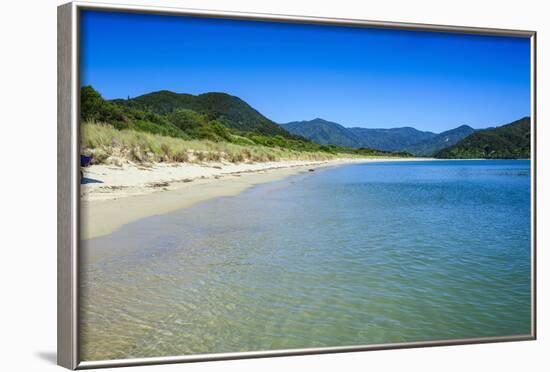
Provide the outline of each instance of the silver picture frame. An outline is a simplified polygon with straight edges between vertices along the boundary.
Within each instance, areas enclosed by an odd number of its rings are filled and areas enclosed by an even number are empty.
[[[76,1],[58,6],[58,111],[57,216],[57,359],[58,365],[71,369],[80,369],[221,360],[330,353],[335,353],[390,349],[532,340],[536,340],[536,222],[536,170],[537,166],[536,151],[536,31],[391,22],[353,19],[327,18],[287,15],[238,12],[146,6],[103,4]],[[202,17],[332,25],[455,33],[520,37],[530,39],[531,47],[531,146],[532,158],[531,181],[531,330],[529,334],[500,337],[488,337],[353,346],[209,354],[94,361],[80,361],[79,354],[79,191],[80,186],[79,177],[79,43],[80,13],[84,10],[96,10],[167,15],[196,16]]]

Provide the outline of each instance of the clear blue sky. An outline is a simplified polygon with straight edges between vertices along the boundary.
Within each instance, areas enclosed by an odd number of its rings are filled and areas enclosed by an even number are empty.
[[[440,132],[465,123],[476,128],[500,125],[530,114],[530,44],[529,39],[343,27],[119,13],[83,11],[81,22],[81,85],[93,85],[105,98],[126,98],[164,89],[182,93],[225,92],[240,97],[270,119],[280,123],[319,117],[349,126],[386,128],[401,126],[413,126],[419,129]]]

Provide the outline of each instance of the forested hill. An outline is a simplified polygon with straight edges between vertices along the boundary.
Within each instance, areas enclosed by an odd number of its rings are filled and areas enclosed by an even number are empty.
[[[411,154],[393,153],[365,148],[358,149],[349,147],[317,144],[305,138],[291,134],[261,114],[239,98],[222,93],[207,93],[196,96],[163,91],[148,94],[132,99],[105,100],[92,86],[81,87],[81,117],[83,124],[94,125],[108,125],[119,131],[144,132],[186,140],[201,140],[219,143],[229,143],[241,146],[244,154],[247,146],[262,146],[268,148],[284,149],[294,152],[295,156],[307,159],[313,153],[321,153],[330,156],[341,154],[365,156],[407,156]],[[154,152],[159,149],[148,149]],[[204,146],[209,146],[206,142]]]
[[[191,110],[205,116],[209,120],[216,120],[228,127],[242,131],[253,132],[264,135],[271,136],[279,135],[287,138],[291,138],[295,137],[275,123],[265,117],[245,102],[239,98],[225,93],[218,93],[214,92],[197,95],[175,93],[167,90],[165,90],[142,95],[128,100],[120,99],[110,101],[117,105],[162,115],[166,115],[172,113],[177,110],[186,109]]]
[[[319,144],[328,145],[335,145],[358,148],[363,147],[360,138],[352,133],[351,131],[340,124],[328,121],[320,118],[317,118],[309,121],[301,121],[291,122],[284,124],[280,124],[283,128],[293,134],[301,136]]]
[[[495,158],[530,158],[530,118],[526,117],[504,126],[475,131],[470,127],[464,125],[440,134],[422,131],[409,127],[386,129],[346,128],[338,124],[321,119],[277,125],[239,98],[223,93],[207,93],[199,95],[181,94],[168,91],[153,92],[131,99],[104,100],[100,93],[88,86],[81,89],[81,116],[84,122],[110,124],[116,129],[129,129],[185,139],[194,139],[226,142],[244,145],[257,145],[284,148],[296,151],[358,154],[363,155],[388,155],[407,156],[411,153],[422,156],[434,156],[440,158]]]
[[[412,127],[408,127],[388,128],[369,128],[353,127],[348,129],[356,136],[359,137],[363,148],[364,147],[374,148],[389,151],[406,151],[405,148],[414,144],[427,140],[436,136],[435,133],[427,131],[422,131]]]
[[[418,156],[432,156],[439,151],[445,148],[453,145],[469,135],[475,132],[475,129],[466,125],[461,125],[459,127],[446,131],[440,133],[433,137],[404,148],[405,151],[412,153]]]
[[[525,117],[521,119],[499,127],[482,130],[477,131],[463,139],[454,145],[440,151],[435,154],[436,158],[464,159],[473,159],[477,158],[490,159],[525,159],[530,158],[530,117]]]

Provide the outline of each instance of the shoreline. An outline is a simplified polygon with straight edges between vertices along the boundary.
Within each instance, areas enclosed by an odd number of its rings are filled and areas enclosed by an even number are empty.
[[[295,174],[326,167],[358,163],[433,160],[428,158],[349,158],[324,161],[288,161],[248,164],[234,164],[212,163],[200,165],[192,164],[171,165],[167,164],[159,164],[149,167],[130,165],[118,167],[99,165],[84,169],[84,183],[80,185],[81,210],[80,223],[80,240],[95,238],[110,234],[125,224],[147,217],[172,212],[217,197],[237,195],[255,185],[279,180]]]

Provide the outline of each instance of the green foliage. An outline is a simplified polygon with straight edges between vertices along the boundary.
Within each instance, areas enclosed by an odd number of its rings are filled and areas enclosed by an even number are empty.
[[[108,122],[121,129],[129,126],[127,119],[124,115],[122,109],[105,101],[98,92],[94,90],[91,86],[86,86],[81,89],[81,116],[84,120]]]
[[[102,124],[90,122],[84,122],[81,126],[81,144],[84,154],[93,156],[94,163],[117,163],[124,159],[140,163],[157,162],[183,162],[226,161],[238,163],[247,161],[260,162],[282,160],[327,160],[342,157],[342,154],[331,154],[324,152],[303,152],[275,147],[267,147],[259,145],[241,145],[225,142],[215,142],[207,140],[188,140],[128,129],[119,130],[108,124]]]
[[[259,113],[239,98],[223,93],[208,93],[195,96],[188,94],[180,94],[168,91],[160,91],[147,94],[128,100],[116,100],[110,101],[121,106],[152,112],[163,115],[169,114],[177,110],[184,109],[191,110],[205,116],[208,121],[217,120],[225,126],[238,131],[252,132],[264,135],[278,135],[289,138],[295,137],[276,124]]]
[[[83,87],[81,94],[81,109],[83,121],[108,124],[114,129],[144,132],[165,137],[202,140],[211,143],[225,143],[254,148],[276,148],[286,154],[301,153],[303,158],[307,152],[318,159],[320,152],[329,158],[334,155],[343,154],[354,156],[394,156],[389,152],[361,148],[357,149],[330,145],[317,144],[299,136],[292,135],[257,112],[240,99],[221,93],[211,93],[195,96],[164,91],[153,93],[130,100],[118,100],[106,101],[91,87]],[[242,161],[239,159],[250,159],[256,161],[265,161],[281,158],[282,154],[261,151],[248,154],[229,152],[229,161]],[[163,152],[163,156],[168,159],[182,158],[183,152],[172,150]],[[156,141],[150,140],[151,145],[142,151],[156,153],[162,150],[161,145],[155,145]],[[204,151],[196,153],[196,157],[214,160],[217,156]],[[136,159],[142,156],[137,153],[131,156]],[[160,142],[166,147],[167,139]],[[126,135],[125,139],[137,137]],[[96,138],[87,131],[90,138]],[[407,156],[410,154],[401,154],[398,156]]]
[[[206,125],[206,121],[204,117],[196,112],[188,109],[178,109],[167,114],[167,119],[176,126],[182,130],[186,132],[192,131],[198,127]]]
[[[440,151],[435,155],[437,158],[468,159],[482,158],[485,159],[514,159],[521,158],[525,159],[530,158],[530,118],[526,117],[519,120],[500,127],[482,130],[475,132],[454,145]]]
[[[82,120],[95,121],[99,120],[100,115],[102,110],[105,103],[101,95],[90,86],[86,86],[81,88],[81,107],[80,105]]]
[[[101,95],[90,86],[86,86],[81,89],[81,117],[83,121],[109,123],[117,129],[133,129],[174,137],[189,138],[184,132],[163,117],[154,113],[119,106],[103,99]]]
[[[232,137],[231,131],[217,120],[208,120],[208,117],[188,109],[176,109],[166,115],[167,119],[174,125],[186,133],[192,138],[206,139],[214,141],[231,141]]]

